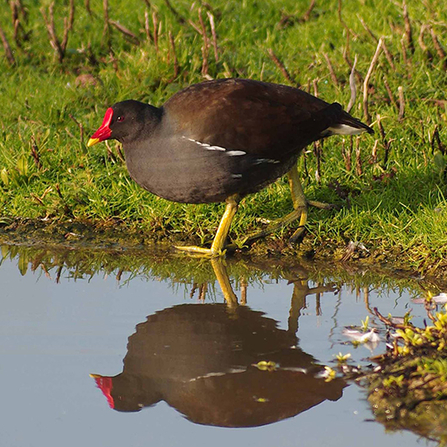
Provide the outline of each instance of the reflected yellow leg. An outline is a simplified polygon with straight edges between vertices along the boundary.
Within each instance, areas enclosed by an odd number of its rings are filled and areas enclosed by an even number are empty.
[[[237,297],[232,289],[228,274],[221,258],[215,258],[210,260],[218,282],[222,291],[224,297],[229,307],[235,307],[238,305],[238,301]]]
[[[208,257],[224,256],[224,251],[223,251],[233,218],[237,211],[239,200],[240,200],[238,195],[234,195],[226,198],[226,208],[210,249],[194,246],[175,246],[179,250],[184,251],[194,255]]]

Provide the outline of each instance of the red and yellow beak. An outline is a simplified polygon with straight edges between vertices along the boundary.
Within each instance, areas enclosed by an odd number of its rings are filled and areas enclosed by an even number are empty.
[[[106,112],[102,123],[98,130],[92,135],[87,144],[88,148],[100,142],[108,139],[111,137],[112,131],[109,127],[113,116],[113,108],[108,108]]]

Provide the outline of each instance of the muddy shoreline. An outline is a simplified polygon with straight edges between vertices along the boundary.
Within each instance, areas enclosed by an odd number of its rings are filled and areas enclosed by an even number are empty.
[[[287,242],[287,238],[268,238],[257,242],[250,247],[227,255],[227,263],[241,260],[269,270],[272,265],[282,268],[291,269],[303,267],[312,271],[316,270],[326,272],[331,276],[338,271],[344,271],[363,274],[368,273],[418,281],[428,281],[444,289],[447,285],[447,259],[434,265],[421,258],[417,265],[409,259],[409,254],[397,247],[392,252],[377,248],[371,248],[358,244],[348,243],[344,246],[334,244],[330,241],[317,245],[313,241],[311,235],[307,234],[299,245],[291,247]],[[78,250],[99,251],[117,255],[121,253],[132,256],[174,258],[184,257],[173,248],[173,244],[196,244],[201,242],[194,239],[182,239],[163,234],[143,232],[135,225],[131,227],[125,223],[112,220],[96,224],[89,222],[70,221],[60,222],[26,219],[1,219],[0,224],[0,244],[34,248],[49,248],[57,250]]]

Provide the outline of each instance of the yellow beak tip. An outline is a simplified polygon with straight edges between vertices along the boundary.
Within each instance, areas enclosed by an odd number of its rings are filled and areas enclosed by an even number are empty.
[[[94,379],[102,377],[100,375],[96,374],[89,374],[90,377]]]
[[[97,138],[91,138],[88,140],[87,147],[90,147],[96,144],[101,141]]]

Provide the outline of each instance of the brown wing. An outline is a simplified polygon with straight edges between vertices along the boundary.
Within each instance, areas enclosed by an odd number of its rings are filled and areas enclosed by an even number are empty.
[[[204,143],[220,146],[230,150],[242,150],[249,154],[268,157],[275,155],[279,158],[291,151],[299,149],[319,138],[327,123],[323,123],[325,113],[318,113],[328,108],[329,104],[301,90],[287,86],[242,79],[224,79],[194,85],[176,94],[165,104],[164,109],[169,111],[170,123],[178,133]]]

